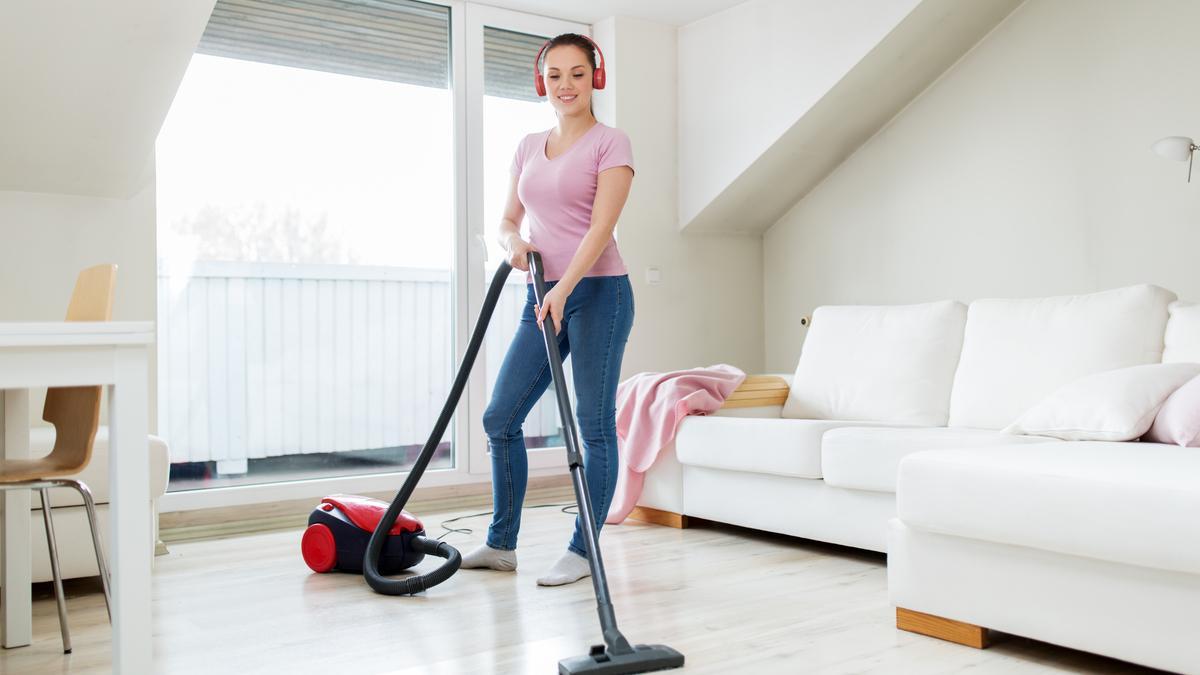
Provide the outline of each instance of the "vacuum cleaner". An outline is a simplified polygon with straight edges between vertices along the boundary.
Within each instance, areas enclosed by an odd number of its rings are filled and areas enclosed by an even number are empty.
[[[381,500],[353,495],[338,494],[324,498],[310,516],[307,528],[302,537],[301,546],[303,559],[312,570],[321,573],[332,571],[362,573],[364,559],[370,537],[389,506]],[[380,573],[387,575],[395,574],[418,565],[435,543],[416,540],[425,539],[423,526],[415,516],[404,510],[389,531],[378,562]]]
[[[443,583],[459,569],[462,557],[451,544],[427,537],[419,519],[403,509],[439,445],[463,391],[497,303],[512,268],[506,261],[498,267],[489,287],[478,320],[444,406],[431,433],[404,484],[390,504],[370,498],[347,495],[327,496],[312,513],[302,540],[302,552],[309,567],[318,572],[341,571],[362,574],[372,589],[385,595],[413,595]],[[683,667],[684,655],[665,645],[631,645],[619,630],[608,587],[583,468],[583,456],[567,390],[557,336],[552,319],[543,323],[543,334],[565,440],[568,463],[583,529],[604,644],[593,645],[588,654],[559,660],[559,675],[597,675],[639,673]],[[540,306],[547,292],[541,255],[531,251],[528,260],[534,283],[535,299]],[[419,564],[427,554],[446,560],[431,572],[399,578],[387,578]]]

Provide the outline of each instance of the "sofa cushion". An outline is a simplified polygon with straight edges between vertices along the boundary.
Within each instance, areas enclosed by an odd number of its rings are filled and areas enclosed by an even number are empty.
[[[1026,412],[1012,424],[1005,428],[1003,432],[1050,437],[1066,440],[1128,441],[1137,439],[1149,430],[1159,410],[1171,394],[1200,373],[1200,363],[1153,363],[1096,373],[1068,383]]]
[[[73,478],[81,480],[89,487],[97,504],[110,502],[108,427],[100,426],[97,432],[91,459],[87,467]],[[149,435],[150,487],[150,499],[156,499],[164,494],[167,488],[169,469],[168,449],[164,440],[154,435]],[[31,428],[30,451],[32,457],[44,456],[51,451],[55,438],[55,429],[50,425]],[[83,501],[74,490],[60,488],[50,490],[50,500],[53,507],[81,505]],[[36,493],[32,496],[32,506],[36,509],[41,508],[40,496]]]
[[[814,479],[821,479],[821,437],[826,431],[838,427],[865,423],[827,420],[757,419],[746,418],[691,416],[682,421],[676,434],[675,449],[679,462],[685,465]]]
[[[893,424],[939,426],[946,424],[951,384],[961,345],[966,308],[959,302],[946,301],[906,306],[842,306],[817,308],[806,338],[782,416],[792,418],[873,421]]]
[[[1164,338],[1164,350],[1162,359],[1163,363],[1190,362],[1200,362],[1200,303],[1188,303],[1176,301],[1169,306],[1169,315]]]
[[[1167,290],[1148,284],[1086,295],[1010,300],[977,300],[968,309],[963,345],[950,400],[949,426],[989,429],[1002,429],[1062,385],[1092,373],[1161,361],[1168,306],[1176,297]]]
[[[898,516],[906,525],[940,533],[1134,565],[1200,574],[1200,451],[1162,444],[1078,441],[998,448],[980,448],[971,452],[935,451],[916,453],[901,462],[898,481]]]
[[[901,460],[909,454],[932,449],[957,448],[972,448],[1047,442],[1045,438],[1006,434],[998,431],[952,428],[859,427],[834,429],[827,432],[822,439],[821,464],[824,480],[832,486],[864,490],[895,492],[897,471]]]

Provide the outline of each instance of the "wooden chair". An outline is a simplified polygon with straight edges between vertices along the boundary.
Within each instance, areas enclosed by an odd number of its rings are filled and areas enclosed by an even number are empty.
[[[0,459],[0,491],[14,489],[39,490],[53,577],[64,649],[64,654],[72,651],[66,613],[66,605],[54,533],[48,489],[55,487],[68,487],[77,491],[83,500],[89,523],[110,620],[111,614],[109,576],[97,528],[94,500],[86,483],[66,477],[77,474],[89,463],[99,422],[102,387],[98,386],[50,388],[47,393],[43,415],[44,420],[53,424],[56,430],[55,445],[47,456],[35,459],[11,460]],[[67,321],[106,321],[111,319],[116,273],[116,265],[102,265],[86,269],[79,274],[68,308]]]

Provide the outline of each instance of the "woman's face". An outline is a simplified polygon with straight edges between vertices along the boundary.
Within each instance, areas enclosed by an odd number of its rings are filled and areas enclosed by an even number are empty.
[[[582,49],[573,45],[562,45],[552,49],[546,53],[543,74],[548,98],[559,115],[569,116],[590,111],[590,105],[593,89],[592,85],[593,71],[586,54]]]

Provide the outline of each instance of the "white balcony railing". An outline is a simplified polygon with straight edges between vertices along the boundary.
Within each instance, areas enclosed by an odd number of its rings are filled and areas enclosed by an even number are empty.
[[[219,473],[242,473],[248,459],[417,445],[424,443],[447,394],[453,377],[449,272],[445,271],[341,265],[306,265],[204,262],[178,273],[161,266],[158,281],[158,382],[159,430],[169,443],[173,462],[217,461]],[[485,344],[488,382],[493,382],[520,316],[526,293],[524,279],[514,276],[497,306]],[[552,436],[559,432],[553,399],[545,396],[526,420],[526,436]]]

